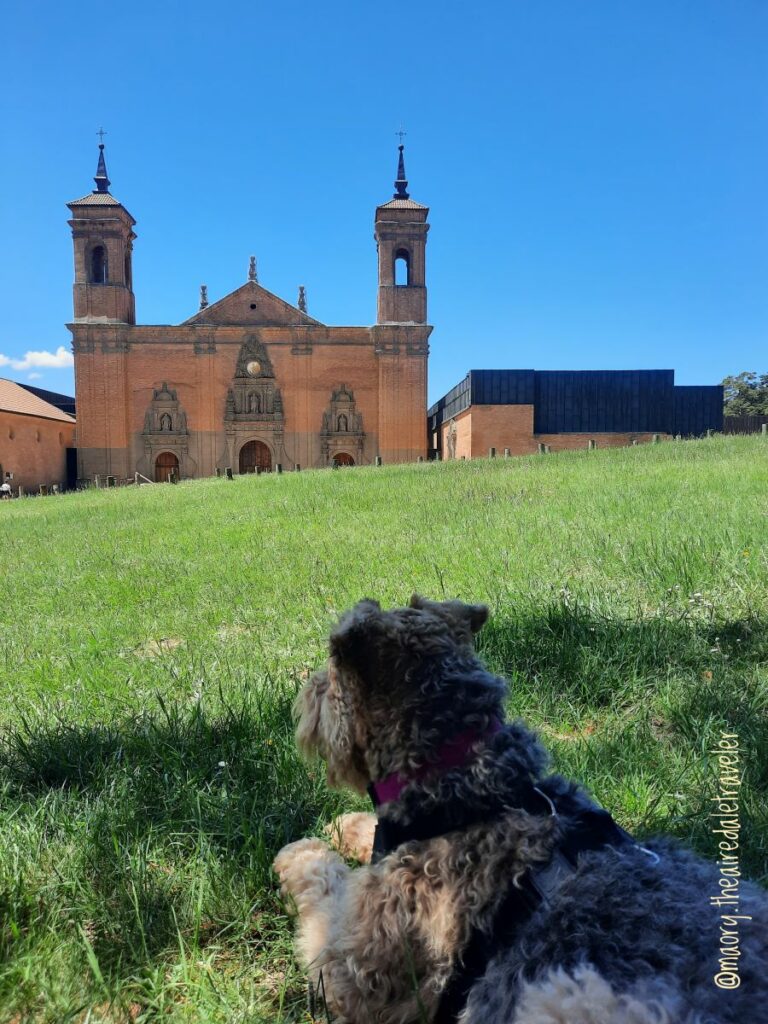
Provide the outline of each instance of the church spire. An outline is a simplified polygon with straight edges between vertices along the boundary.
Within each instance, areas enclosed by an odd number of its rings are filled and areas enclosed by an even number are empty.
[[[93,177],[97,187],[93,192],[108,193],[111,182],[108,178],[104,155],[104,145],[103,142],[99,144],[99,155],[96,175]]]
[[[405,176],[404,157],[403,155],[404,147],[402,143],[398,146],[399,152],[398,168],[396,181],[394,182],[396,190],[394,194],[394,198],[398,199],[409,199],[409,194],[407,190],[408,182]]]

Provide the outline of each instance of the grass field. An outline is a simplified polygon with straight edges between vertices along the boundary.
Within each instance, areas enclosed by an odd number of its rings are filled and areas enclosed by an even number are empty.
[[[479,644],[489,666],[511,679],[510,709],[542,730],[560,770],[583,779],[623,825],[641,836],[657,830],[675,834],[714,860],[717,850],[707,813],[718,775],[709,751],[723,729],[738,733],[745,758],[740,854],[747,874],[768,882],[768,444],[760,438],[729,438],[517,459],[253,477],[77,494],[0,504],[0,659],[0,1021],[293,1022],[303,1020],[303,985],[268,865],[282,843],[314,831],[356,799],[326,790],[322,769],[299,762],[293,748],[290,709],[299,682],[324,656],[325,636],[336,615],[363,595],[399,605],[413,592],[488,602],[493,614]]]

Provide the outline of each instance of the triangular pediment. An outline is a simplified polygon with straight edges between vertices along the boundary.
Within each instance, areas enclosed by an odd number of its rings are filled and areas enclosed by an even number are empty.
[[[243,326],[272,326],[321,325],[317,320],[267,290],[255,282],[249,281],[221,299],[212,303],[185,321],[184,325],[201,324]]]

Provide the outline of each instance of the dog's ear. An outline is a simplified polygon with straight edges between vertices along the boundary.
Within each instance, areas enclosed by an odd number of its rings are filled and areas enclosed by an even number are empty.
[[[359,666],[370,654],[373,635],[379,631],[382,613],[379,603],[372,599],[364,599],[343,615],[330,634],[330,654],[345,662]]]
[[[434,602],[415,593],[410,598],[410,607],[430,611],[444,619],[447,623],[465,633],[468,627],[471,635],[477,633],[488,619],[489,613],[487,606],[479,604],[475,605],[469,605],[457,600],[444,602]]]
[[[464,605],[464,609],[473,635],[478,632],[489,618],[489,608],[485,605],[479,604],[477,605]]]

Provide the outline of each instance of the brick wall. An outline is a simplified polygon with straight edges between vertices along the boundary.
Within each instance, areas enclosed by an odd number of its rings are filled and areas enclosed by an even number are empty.
[[[456,433],[456,458],[473,458],[486,457],[490,448],[495,447],[499,455],[503,455],[504,449],[508,447],[513,455],[531,454],[537,450],[537,443],[533,436],[533,405],[474,405],[454,418]],[[451,421],[442,424],[444,458],[448,458]]]
[[[40,484],[65,486],[66,480],[66,449],[74,445],[75,426],[71,423],[0,410],[0,466],[4,480],[6,472],[13,472],[13,480],[9,481],[15,492],[20,485],[28,492],[38,491]]]
[[[254,331],[242,327],[202,325],[171,327],[81,324],[71,326],[75,337],[75,372],[78,409],[78,476],[88,478],[97,473],[127,477],[138,471],[153,477],[145,456],[144,419],[155,389],[166,382],[175,392],[187,416],[189,456],[182,476],[213,476],[217,467],[232,466],[237,472],[239,448],[247,439],[259,439],[274,448],[270,435],[255,428],[248,438],[239,433],[235,450],[229,447],[225,426],[226,400],[244,338]],[[258,337],[266,347],[282,397],[284,413],[284,442],[280,451],[272,450],[273,460],[290,470],[297,463],[306,468],[323,465],[320,433],[333,390],[344,384],[352,389],[365,434],[363,463],[372,463],[377,454],[387,463],[415,460],[426,453],[426,344],[411,340],[412,328],[337,328],[319,327],[258,328]]]
[[[617,447],[630,445],[635,440],[639,443],[649,443],[654,435],[650,433],[577,433],[533,434],[534,410],[533,405],[472,405],[453,419],[441,425],[443,458],[449,458],[451,430],[455,430],[455,458],[487,458],[490,448],[495,448],[498,456],[502,457],[506,447],[513,456],[536,453],[539,443],[549,444],[552,452],[587,448],[590,440],[594,440],[598,447]],[[662,433],[661,438],[670,437]]]
[[[549,444],[552,452],[567,450],[577,450],[587,448],[590,440],[594,440],[598,448],[605,447],[619,447],[631,445],[634,440],[640,443],[652,443],[653,433],[562,433],[560,434],[548,434],[535,435],[535,442]],[[660,439],[669,439],[671,435],[665,434],[659,434]]]

